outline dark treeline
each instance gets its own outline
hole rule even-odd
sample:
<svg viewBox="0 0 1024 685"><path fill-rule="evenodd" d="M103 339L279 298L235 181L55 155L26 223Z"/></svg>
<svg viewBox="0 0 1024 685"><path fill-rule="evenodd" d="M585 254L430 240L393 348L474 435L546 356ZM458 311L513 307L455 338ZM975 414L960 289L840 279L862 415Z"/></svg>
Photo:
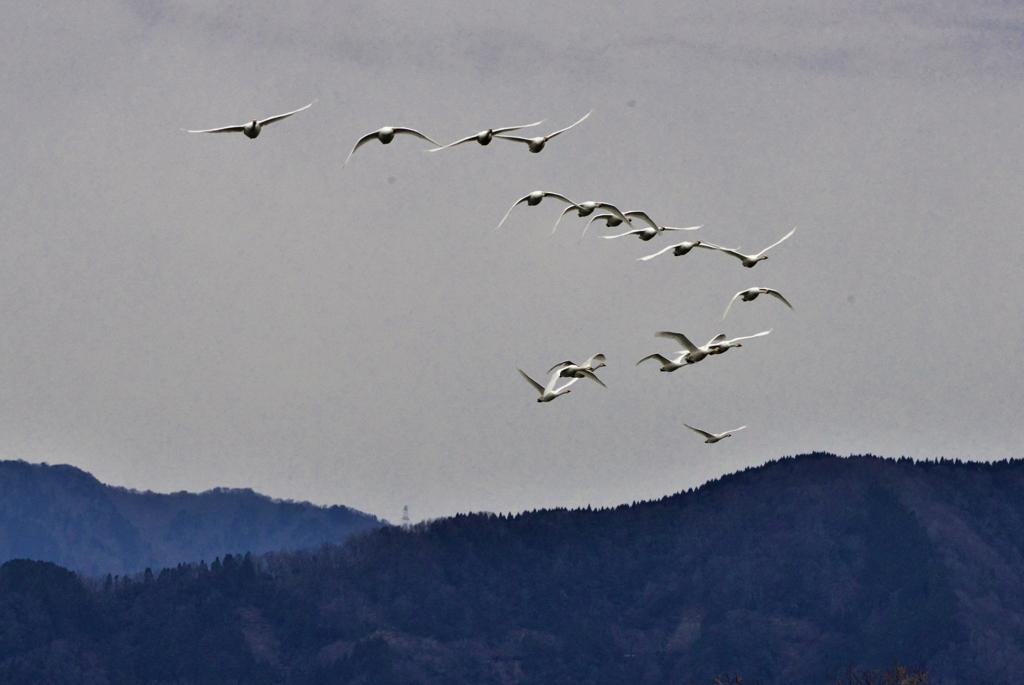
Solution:
<svg viewBox="0 0 1024 685"><path fill-rule="evenodd" d="M0 682L119 683L710 683L714 677L742 674L746 683L830 684L853 668L879 668L898 662L927 669L932 683L1024 683L1024 462L985 465L809 455L748 470L659 501L602 510L546 510L513 516L461 515L406 529L392 527L360 534L341 545L288 554L239 555L132 576L83 580L54 564L14 560L0 568Z"/></svg>

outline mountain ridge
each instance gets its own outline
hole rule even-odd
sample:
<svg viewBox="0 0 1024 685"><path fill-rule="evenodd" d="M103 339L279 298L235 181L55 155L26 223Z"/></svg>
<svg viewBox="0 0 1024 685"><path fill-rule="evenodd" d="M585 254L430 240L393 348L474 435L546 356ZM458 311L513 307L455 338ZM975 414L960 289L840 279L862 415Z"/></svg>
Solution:
<svg viewBox="0 0 1024 685"><path fill-rule="evenodd" d="M275 499L246 488L216 488L200 493L180 492L165 494L106 485L84 470L68 465L31 464L23 461L0 461L0 562L19 557L51 561L86 575L125 574L221 556L229 552L264 552L312 547L327 543L341 543L350 533L387 524L374 517L342 505L326 506Z"/></svg>

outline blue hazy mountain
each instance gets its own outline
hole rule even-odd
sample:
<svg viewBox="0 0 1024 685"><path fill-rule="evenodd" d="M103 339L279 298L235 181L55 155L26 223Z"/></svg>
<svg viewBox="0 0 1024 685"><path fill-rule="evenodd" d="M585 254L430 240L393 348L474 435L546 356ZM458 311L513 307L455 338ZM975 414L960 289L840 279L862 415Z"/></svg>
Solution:
<svg viewBox="0 0 1024 685"><path fill-rule="evenodd" d="M0 566L0 683L278 683L292 685L486 685L570 683L690 685L733 673L760 685L828 685L850 668L882 669L896 662L926 669L932 685L1000 685L1024 683L1024 460L995 463L923 462L814 454L770 462L661 499L607 509L545 510L509 515L463 514L407 528L388 526L349 537L344 544L304 551L223 557L125 577L84 579L51 563L14 560ZM85 477L78 501L92 502ZM121 515L113 502L96 517ZM146 542L126 536L123 549Z"/></svg>
<svg viewBox="0 0 1024 685"><path fill-rule="evenodd" d="M184 492L165 494L138 491L105 485L87 472L68 465L31 464L20 461L1 461L0 466L0 562L20 558L49 561L86 575L135 573L148 567L159 568L236 553L304 549L328 543L340 544L353 532L385 525L377 518L343 506L320 507L307 503L276 500L247 489L217 489L197 494Z"/></svg>

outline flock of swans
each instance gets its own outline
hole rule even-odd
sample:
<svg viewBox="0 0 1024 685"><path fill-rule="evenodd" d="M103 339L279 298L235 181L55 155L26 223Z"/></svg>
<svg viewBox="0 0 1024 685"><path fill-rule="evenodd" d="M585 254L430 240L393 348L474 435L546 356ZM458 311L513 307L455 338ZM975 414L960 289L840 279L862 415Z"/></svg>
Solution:
<svg viewBox="0 0 1024 685"><path fill-rule="evenodd" d="M579 218L590 217L580 237L581 242L592 223L603 222L607 229L625 224L630 230L602 238L610 240L632 235L646 242L668 231L696 231L704 226L674 227L658 224L645 211L633 210L623 212L613 204L601 201L574 202L564 195L556 192L537 190L517 200L508 210L495 229L500 228L515 208L524 203L531 208L549 197L566 203L552 230L552 236L564 217L574 211ZM527 137L515 136L508 133L540 125L544 120L529 124L487 129L445 145L410 127L385 126L358 139L342 166L346 166L356 152L365 144L375 139L386 146L400 134L416 137L435 145L425 152L442 151L474 140L482 146L488 146L495 138L526 144L531 153L540 153L549 141L580 124L590 116L592 110L573 124L545 136ZM660 363L662 372L672 372L697 363L711 356L723 354L733 347L742 347L741 342L770 334L770 329L755 334L728 339L721 333L702 346L695 345L682 333L666 331L655 332L655 337L671 339L684 348L669 356L655 353L638 360L636 366L652 359ZM517 371L540 394L536 402L549 402L570 392L570 387L583 377L607 388L594 372L607 365L605 355L596 354L581 364L566 360L551 367L546 385L542 385L517 366ZM794 234L795 228L779 240L759 252L750 255L699 239L676 243L637 260L645 262L670 251L673 256L684 256L696 248L720 252L737 258L745 268L753 268L758 262L768 259L766 252L782 243ZM239 132L253 140L260 135L262 128L310 108L315 101L301 108L261 120L255 119L245 124L198 130L183 129L190 133L222 133ZM762 294L773 296L792 310L792 306L778 290L762 287L753 287L734 294L721 318L723 322L735 301L750 302ZM704 437L706 443L714 444L747 427L746 426L719 433L711 433L683 423L685 427Z"/></svg>

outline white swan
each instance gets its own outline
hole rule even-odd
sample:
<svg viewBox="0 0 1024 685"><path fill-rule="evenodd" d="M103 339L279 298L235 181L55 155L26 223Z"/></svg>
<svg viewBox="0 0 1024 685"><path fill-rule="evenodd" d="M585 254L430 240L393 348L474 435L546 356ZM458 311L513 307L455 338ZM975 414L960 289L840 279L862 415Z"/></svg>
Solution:
<svg viewBox="0 0 1024 685"><path fill-rule="evenodd" d="M714 434L695 428L684 423L683 425L693 431L705 437L706 438L705 443L712 444L731 436L733 433L748 427L744 426L721 433Z"/></svg>
<svg viewBox="0 0 1024 685"><path fill-rule="evenodd" d="M598 209L608 210L612 214L602 215L594 219L608 217L610 222L605 225L619 225L624 221L628 221L627 216L616 207L608 203L597 201L588 201L568 207L564 210L553 227L551 235L553 235L562 218L567 214L573 211L577 211L577 215L582 218L588 216ZM614 224L609 223L614 220Z"/></svg>
<svg viewBox="0 0 1024 685"><path fill-rule="evenodd" d="M304 107L298 109L287 113L278 115L262 120L255 119L248 123L243 125L231 126L202 130L184 130L190 133L218 133L241 132L252 140L258 137L263 127L291 116L312 106L317 101L315 100Z"/></svg>
<svg viewBox="0 0 1024 685"><path fill-rule="evenodd" d="M688 227L684 228L663 226L656 223L644 211L632 211L624 213L632 227L632 220L637 219L649 225L646 228L634 229L621 234L610 236L602 236L606 239L613 239L623 237L629 235L636 235L641 241L649 241L655 237L660 233L667 231L683 231L698 230L704 226Z"/></svg>
<svg viewBox="0 0 1024 685"><path fill-rule="evenodd" d="M591 378L603 386L608 387L593 373L599 368L606 366L605 362L605 356L602 354L597 354L586 360L582 365L578 365L569 360L558 363L549 369L547 373L553 373L557 368L559 377Z"/></svg>
<svg viewBox="0 0 1024 685"><path fill-rule="evenodd" d="M735 347L742 347L739 341L750 339L767 335L773 330L771 329L752 335L739 337L727 340L722 333L707 344L708 354L712 355L723 354L729 349Z"/></svg>
<svg viewBox="0 0 1024 685"><path fill-rule="evenodd" d="M496 230L501 226L510 214L513 209L521 203L525 202L530 206L536 206L546 197L553 197L561 200L571 205L577 204L566 197L560 194L547 191L542 191L538 190L531 193L515 202L495 229Z"/></svg>
<svg viewBox="0 0 1024 685"><path fill-rule="evenodd" d="M778 299L792 310L792 306L778 291L769 288L756 287L738 292L730 301L722 317L721 322L726 317L733 303L738 298L742 298L742 301L747 302L752 301L762 294L768 294Z"/></svg>
<svg viewBox="0 0 1024 685"><path fill-rule="evenodd" d="M661 364L663 368L659 369L663 372L673 372L678 369L692 364L686 358L689 353L686 351L681 351L675 359L669 359L662 355L657 353L647 356L636 363L637 366L650 359L657 359Z"/></svg>
<svg viewBox="0 0 1024 685"><path fill-rule="evenodd" d="M531 378L523 371L517 367L517 371L540 393L540 398L536 401L541 402L549 402L561 395L570 392L569 387L581 378L590 378L598 383L603 387L607 387L590 371L580 368L578 368L568 382L556 389L555 386L557 382L563 375L559 372L553 373L550 378L545 388Z"/></svg>
<svg viewBox="0 0 1024 685"><path fill-rule="evenodd" d="M399 127L384 127L376 131L367 134L358 140L344 163L342 168L344 168L353 155L356 150L366 143L374 139L378 140L385 145L391 143L397 134L406 134L415 136L427 141L435 145L440 145L437 142L425 135L411 128Z"/></svg>
<svg viewBox="0 0 1024 685"><path fill-rule="evenodd" d="M705 243L708 246L740 259L744 267L751 268L755 266L757 262L768 259L768 256L764 253L778 245L794 234L795 228L780 240L759 252L753 255L745 255L733 249L723 247L709 243Z"/></svg>
<svg viewBox="0 0 1024 685"><path fill-rule="evenodd" d="M683 256L690 252L693 248L698 247L709 249L720 249L706 245L700 240L694 241L686 241L666 247L656 253L639 258L637 261L646 261L654 258L670 250L673 250L673 256Z"/></svg>
<svg viewBox="0 0 1024 685"><path fill-rule="evenodd" d="M589 117L593 110L578 121L571 125L546 136L542 136L529 138L496 134L494 137L523 143L527 144L531 153L538 153L543 150L547 142L562 133L574 127Z"/></svg>
<svg viewBox="0 0 1024 685"><path fill-rule="evenodd" d="M661 331L654 334L657 337L661 337L671 339L676 341L686 349L685 360L692 364L701 361L711 353L711 346L717 342L721 342L725 340L724 334L715 337L705 345L699 347L694 345L684 334L667 331Z"/></svg>
<svg viewBox="0 0 1024 685"><path fill-rule="evenodd" d="M495 134L507 132L540 125L545 120L542 120L531 124L499 128L488 129L446 145L439 147L427 150L427 152L435 152L456 146L463 143L475 140L482 146L488 145L492 140Z"/></svg>

